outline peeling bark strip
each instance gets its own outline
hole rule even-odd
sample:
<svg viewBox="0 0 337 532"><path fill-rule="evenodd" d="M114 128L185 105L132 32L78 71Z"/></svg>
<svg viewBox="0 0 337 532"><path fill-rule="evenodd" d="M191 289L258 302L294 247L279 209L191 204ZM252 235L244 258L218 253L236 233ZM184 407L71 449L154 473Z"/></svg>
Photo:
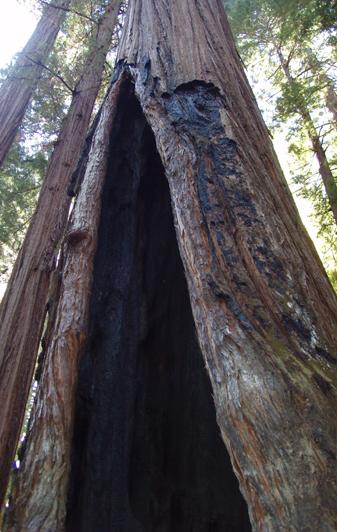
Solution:
<svg viewBox="0 0 337 532"><path fill-rule="evenodd" d="M15 265L7 290L0 307L0 402L1 406L0 427L0 507L5 494L10 469L20 432L30 385L32 378L39 341L41 336L46 307L50 272L53 270L58 247L65 231L71 198L66 194L70 179L82 151L93 108L99 90L106 55L110 45L120 4L119 0L111 0L98 26L96 35L72 100L68 114L64 122L49 164L40 194L37 207Z"/></svg>
<svg viewBox="0 0 337 532"><path fill-rule="evenodd" d="M53 337L47 353L38 394L33 410L31 428L22 465L16 474L12 496L14 507L9 510L9 520L7 530L24 531L50 530L59 532L63 530L66 507L66 498L70 461L70 448L72 435L74 395L76 386L78 361L85 341L92 276L93 257L96 247L100 208L100 198L105 176L109 150L109 139L123 80L119 80L112 88L107 97L93 141L88 164L80 191L76 201L70 225L66 236L65 251L66 256L62 279L61 293L57 313Z"/></svg>
<svg viewBox="0 0 337 532"><path fill-rule="evenodd" d="M185 268L197 331L212 383L218 421L243 493L248 503L253 527L258 530L322 530L333 530L337 528L336 507L337 497L336 474L337 435L336 424L336 323L337 307L336 298L310 241L302 226L276 159L267 133L238 59L220 1L196 0L177 1L140 0L131 3L119 55L120 61L129 64L136 81L136 94L153 130L169 183L180 250Z"/></svg>
<svg viewBox="0 0 337 532"><path fill-rule="evenodd" d="M12 68L8 77L3 83L0 90L0 166L1 166L13 142L18 129L21 123L33 93L43 70L43 65L48 57L53 46L61 25L64 19L71 0L57 0L52 7L46 5L43 11L43 14L34 32Z"/></svg>

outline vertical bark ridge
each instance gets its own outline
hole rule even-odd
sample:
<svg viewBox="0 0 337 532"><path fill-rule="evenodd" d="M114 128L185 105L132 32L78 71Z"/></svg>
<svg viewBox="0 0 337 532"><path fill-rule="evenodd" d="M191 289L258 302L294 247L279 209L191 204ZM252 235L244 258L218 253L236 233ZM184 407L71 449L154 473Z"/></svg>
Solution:
<svg viewBox="0 0 337 532"><path fill-rule="evenodd" d="M27 445L23 461L15 476L12 497L13 506L9 510L6 530L54 530L60 531L64 529L66 506L66 498L70 461L70 448L73 424L73 408L77 377L78 361L85 341L92 273L92 258L95 252L100 209L100 197L104 179L109 150L109 138L123 81L119 81L111 89L106 99L92 144L92 152L74 209L66 237L65 252L65 263L62 277L61 292L57 312L53 336L47 352L37 397L33 408L31 427L27 439Z"/></svg>
<svg viewBox="0 0 337 532"><path fill-rule="evenodd" d="M13 459L22 424L26 403L34 369L37 350L42 331L47 301L50 272L54 269L57 252L66 227L71 199L67 192L71 176L75 168L83 147L93 108L99 90L106 55L110 45L120 4L119 0L111 0L98 26L97 33L85 64L81 78L78 83L66 118L61 129L56 146L51 157L39 197L37 207L17 259L5 294L0 307L0 401L2 405L2 414L0 418L0 461L2 473L0 479L0 506L3 501L7 484L11 460Z"/></svg>

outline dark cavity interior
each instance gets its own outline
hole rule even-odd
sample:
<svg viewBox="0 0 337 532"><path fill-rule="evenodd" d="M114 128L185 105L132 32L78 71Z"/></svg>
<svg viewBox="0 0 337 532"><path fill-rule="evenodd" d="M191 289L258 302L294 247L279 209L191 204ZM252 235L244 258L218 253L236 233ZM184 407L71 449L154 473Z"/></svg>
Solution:
<svg viewBox="0 0 337 532"><path fill-rule="evenodd" d="M175 234L168 186L152 133L132 92L132 87L126 83L122 95L111 144L111 157L104 190L98 248L96 256L88 348L83 358L79 377L71 485L68 504L68 530L76 531L157 532L205 532L250 530L246 504L242 497L217 425L211 387L197 340L184 273Z"/></svg>

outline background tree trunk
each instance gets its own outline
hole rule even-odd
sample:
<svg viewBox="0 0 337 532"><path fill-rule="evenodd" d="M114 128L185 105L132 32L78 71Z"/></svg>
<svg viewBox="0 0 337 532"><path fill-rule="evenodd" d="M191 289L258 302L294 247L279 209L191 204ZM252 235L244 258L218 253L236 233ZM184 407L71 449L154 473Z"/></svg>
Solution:
<svg viewBox="0 0 337 532"><path fill-rule="evenodd" d="M96 36L84 67L82 76L76 87L68 113L61 130L47 170L40 194L36 210L16 262L5 294L0 306L0 399L2 406L2 415L0 421L0 466L2 473L0 479L0 505L3 501L9 476L11 459L13 460L22 424L26 403L33 374L38 346L41 337L47 302L50 273L55 267L58 249L66 227L71 198L67 194L67 188L83 148L93 108L100 86L106 55L109 49L117 17L120 1L111 0L98 26Z"/></svg>
<svg viewBox="0 0 337 532"><path fill-rule="evenodd" d="M303 120L303 124L312 146L312 149L317 159L319 171L323 185L333 216L334 220L337 226L337 185L329 164L323 145L310 114L304 101L299 101L297 108L297 112ZM290 72L289 66L285 60L281 50L278 47L277 51L281 66L290 88L293 88L294 84L294 80Z"/></svg>
<svg viewBox="0 0 337 532"><path fill-rule="evenodd" d="M312 72L316 75L318 79L321 84L325 94L325 98L326 106L332 116L335 129L337 126L337 97L336 93L334 89L334 83L332 79L328 76L323 66L312 49L308 48L306 51L307 56L309 65Z"/></svg>
<svg viewBox="0 0 337 532"><path fill-rule="evenodd" d="M64 19L71 0L55 0L52 7L46 6L34 32L13 66L8 77L1 86L0 91L0 166L1 166L13 142L18 129L22 121L31 98L43 69L44 64L48 56L52 49L61 25Z"/></svg>

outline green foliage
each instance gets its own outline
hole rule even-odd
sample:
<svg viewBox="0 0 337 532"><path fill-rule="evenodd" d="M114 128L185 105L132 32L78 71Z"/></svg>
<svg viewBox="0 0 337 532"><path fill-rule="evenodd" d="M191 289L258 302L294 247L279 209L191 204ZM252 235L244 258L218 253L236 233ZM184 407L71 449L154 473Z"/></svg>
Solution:
<svg viewBox="0 0 337 532"><path fill-rule="evenodd" d="M10 152L5 165L0 171L0 280L6 278L7 271L19 248L21 241L34 210L37 195L46 166L47 161L43 151L31 156L23 147L16 145Z"/></svg>
<svg viewBox="0 0 337 532"><path fill-rule="evenodd" d="M331 279L335 279L337 251L336 228L327 196L323 186L317 163L313 155L313 143L309 139L318 138L323 147L328 164L337 182L337 144L336 119L329 113L337 103L336 93L337 79L336 50L337 6L336 0L253 0L225 0L226 9L241 57L248 68L248 73L269 127L274 131L285 130L288 143L291 187L297 195L309 200L312 204L317 232L323 242L320 251L326 266L332 275ZM264 72L265 80L261 81ZM330 90L330 103L328 96Z"/></svg>
<svg viewBox="0 0 337 532"><path fill-rule="evenodd" d="M49 57L34 95L21 127L17 140L7 159L5 166L0 171L0 277L6 277L11 267L35 208L39 190L53 147L70 104L73 92L83 72L83 66L93 39L95 38L99 20L109 0L74 0L60 31L53 50ZM97 105L102 98L111 74L111 66L107 63L101 91ZM38 0L21 0L38 12L44 4ZM10 65L0 71L0 80L5 79L10 70Z"/></svg>

